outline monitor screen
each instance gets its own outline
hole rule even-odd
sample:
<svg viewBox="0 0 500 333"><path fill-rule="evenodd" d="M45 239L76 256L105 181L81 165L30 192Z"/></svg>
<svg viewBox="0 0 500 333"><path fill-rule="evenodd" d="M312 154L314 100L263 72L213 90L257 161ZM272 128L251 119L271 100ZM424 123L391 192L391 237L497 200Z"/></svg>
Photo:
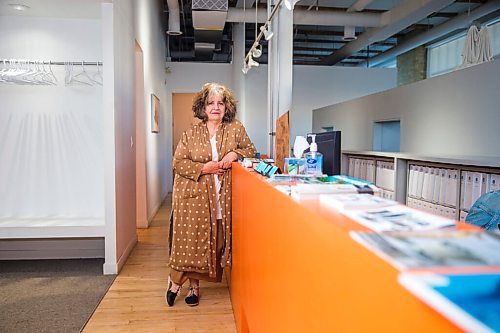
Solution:
<svg viewBox="0 0 500 333"><path fill-rule="evenodd" d="M340 175L341 147L341 131L329 131L331 132L311 133L312 134L316 134L315 140L317 144L318 151L323 154L323 165L322 170L324 174L331 175ZM310 144L312 140L309 136L307 140Z"/></svg>

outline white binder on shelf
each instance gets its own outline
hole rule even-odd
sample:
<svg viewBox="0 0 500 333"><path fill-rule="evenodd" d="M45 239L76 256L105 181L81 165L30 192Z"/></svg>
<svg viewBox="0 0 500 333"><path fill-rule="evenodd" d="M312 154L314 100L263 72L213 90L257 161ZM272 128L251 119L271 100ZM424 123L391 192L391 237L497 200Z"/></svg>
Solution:
<svg viewBox="0 0 500 333"><path fill-rule="evenodd" d="M481 190L481 194L484 194L490 191L488 191L490 181L490 177L491 175L487 173L482 173L482 179Z"/></svg>
<svg viewBox="0 0 500 333"><path fill-rule="evenodd" d="M362 159L360 163L360 177L358 178L365 180L367 179L367 160Z"/></svg>
<svg viewBox="0 0 500 333"><path fill-rule="evenodd" d="M439 204L444 205L446 204L446 202L447 186L448 170L446 169L441 169L440 174L440 180L441 184L440 186L439 201L438 199Z"/></svg>
<svg viewBox="0 0 500 333"><path fill-rule="evenodd" d="M434 190L433 195L432 202L437 204L441 203L439 201L441 186L441 170L443 170L439 168L435 168L435 175Z"/></svg>
<svg viewBox="0 0 500 333"><path fill-rule="evenodd" d="M354 166L354 178L358 178L359 180L360 172L360 159L355 159Z"/></svg>
<svg viewBox="0 0 500 333"><path fill-rule="evenodd" d="M473 172L471 175L472 179L471 192L471 199L469 209L481 195L482 193L482 182L483 174L479 172Z"/></svg>
<svg viewBox="0 0 500 333"><path fill-rule="evenodd" d="M408 178L407 187L408 185L407 191L407 195L412 197L414 196L413 193L414 189L413 184L415 176L415 167L414 165L410 165L409 168Z"/></svg>
<svg viewBox="0 0 500 333"><path fill-rule="evenodd" d="M496 174L491 174L490 176L489 189L488 187L489 192L496 191L500 190L500 175Z"/></svg>
<svg viewBox="0 0 500 333"><path fill-rule="evenodd" d="M395 191L395 167L394 162L388 162L388 173L389 177L388 182L388 189L392 191Z"/></svg>
<svg viewBox="0 0 500 333"><path fill-rule="evenodd" d="M456 207L457 201L457 197L458 175L458 170L452 169L448 169L448 175L446 189L446 199L445 204L454 207Z"/></svg>
<svg viewBox="0 0 500 333"><path fill-rule="evenodd" d="M418 168L416 193L415 197L418 198L422 198L423 185L423 181L426 168L427 167L419 166Z"/></svg>
<svg viewBox="0 0 500 333"><path fill-rule="evenodd" d="M464 195L466 190L465 187L466 186L465 184L467 176L468 171L462 171L460 175L460 200L459 202L460 208L464 207Z"/></svg>
<svg viewBox="0 0 500 333"><path fill-rule="evenodd" d="M428 201L431 202L433 202L435 187L435 179L436 179L435 175L437 171L437 168L429 168L429 182L427 192Z"/></svg>
<svg viewBox="0 0 500 333"><path fill-rule="evenodd" d="M371 182L373 182L375 178L374 179L375 169L375 164L374 160L370 160L368 161L367 162L367 171L366 169L367 176L366 181Z"/></svg>
<svg viewBox="0 0 500 333"><path fill-rule="evenodd" d="M467 210L467 212L470 208L472 203L472 196L473 176L473 172L467 171L463 171L464 177L463 187L461 187L461 192L463 192L463 196L462 200L461 209Z"/></svg>
<svg viewBox="0 0 500 333"><path fill-rule="evenodd" d="M353 158L349 158L348 174L350 177L354 177L354 165L355 159Z"/></svg>
<svg viewBox="0 0 500 333"><path fill-rule="evenodd" d="M377 186L381 188L386 188L385 185L385 179L384 166L384 162L380 161L377 161L376 164L376 186Z"/></svg>
<svg viewBox="0 0 500 333"><path fill-rule="evenodd" d="M429 167L425 167L424 170L423 182L422 189L422 199L426 201L429 201L429 193L430 181L431 175L430 177L431 169L433 169Z"/></svg>

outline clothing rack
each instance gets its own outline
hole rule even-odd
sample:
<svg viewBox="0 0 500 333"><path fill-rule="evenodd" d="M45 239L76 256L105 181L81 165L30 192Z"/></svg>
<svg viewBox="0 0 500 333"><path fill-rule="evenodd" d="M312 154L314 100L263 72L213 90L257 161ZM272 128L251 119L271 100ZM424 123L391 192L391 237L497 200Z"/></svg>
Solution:
<svg viewBox="0 0 500 333"><path fill-rule="evenodd" d="M26 64L35 64L56 65L72 65L76 66L77 65L92 66L102 66L104 62L99 62L75 61L71 62L49 61L35 61L31 60L15 59L2 59L0 62L6 62L13 63L11 62Z"/></svg>
<svg viewBox="0 0 500 333"><path fill-rule="evenodd" d="M0 59L0 83L28 85L57 85L58 80L52 69L52 65L57 66L64 66L65 72L64 81L65 85L88 85L86 86L102 85L103 81L102 68L103 62L96 61L90 62L86 61L72 62L49 61L20 59ZM85 66L96 66L90 68Z"/></svg>
<svg viewBox="0 0 500 333"><path fill-rule="evenodd" d="M45 64L52 65L68 65L66 64L73 65L82 65L82 62L84 66L88 66L92 65L97 66L101 66L104 64L101 62L87 62L83 61L77 62L55 62L49 61L49 62Z"/></svg>

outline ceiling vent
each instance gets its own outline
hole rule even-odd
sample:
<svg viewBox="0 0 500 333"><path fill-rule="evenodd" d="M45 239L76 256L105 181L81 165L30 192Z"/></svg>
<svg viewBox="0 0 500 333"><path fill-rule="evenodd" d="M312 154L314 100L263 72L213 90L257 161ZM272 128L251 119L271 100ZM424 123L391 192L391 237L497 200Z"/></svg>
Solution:
<svg viewBox="0 0 500 333"><path fill-rule="evenodd" d="M208 61L213 60L213 52L220 48L224 26L226 21L228 8L228 0L217 0L213 1L209 0L192 0L192 11L195 45L195 55L196 59Z"/></svg>

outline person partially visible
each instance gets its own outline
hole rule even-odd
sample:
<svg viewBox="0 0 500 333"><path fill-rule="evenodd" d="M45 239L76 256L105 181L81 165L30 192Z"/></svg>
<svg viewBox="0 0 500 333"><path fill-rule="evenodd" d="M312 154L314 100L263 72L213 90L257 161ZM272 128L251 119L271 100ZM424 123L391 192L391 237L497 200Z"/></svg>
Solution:
<svg viewBox="0 0 500 333"><path fill-rule="evenodd" d="M255 147L249 138L243 125L235 118L237 110L236 102L231 91L224 86L216 83L207 83L196 96L192 108L194 115L202 121L183 133L175 152L173 161L174 177L172 210L171 251L169 264L170 272L166 296L167 305L172 306L184 282L189 280L189 288L185 302L191 307L199 304L199 280L221 282L223 268L231 263L231 168L232 162L245 157L254 157L256 152Z"/></svg>
<svg viewBox="0 0 500 333"><path fill-rule="evenodd" d="M481 227L487 230L493 230L500 231L500 191L493 191L482 195L478 198L472 206L466 218L466 223L467 223Z"/></svg>

